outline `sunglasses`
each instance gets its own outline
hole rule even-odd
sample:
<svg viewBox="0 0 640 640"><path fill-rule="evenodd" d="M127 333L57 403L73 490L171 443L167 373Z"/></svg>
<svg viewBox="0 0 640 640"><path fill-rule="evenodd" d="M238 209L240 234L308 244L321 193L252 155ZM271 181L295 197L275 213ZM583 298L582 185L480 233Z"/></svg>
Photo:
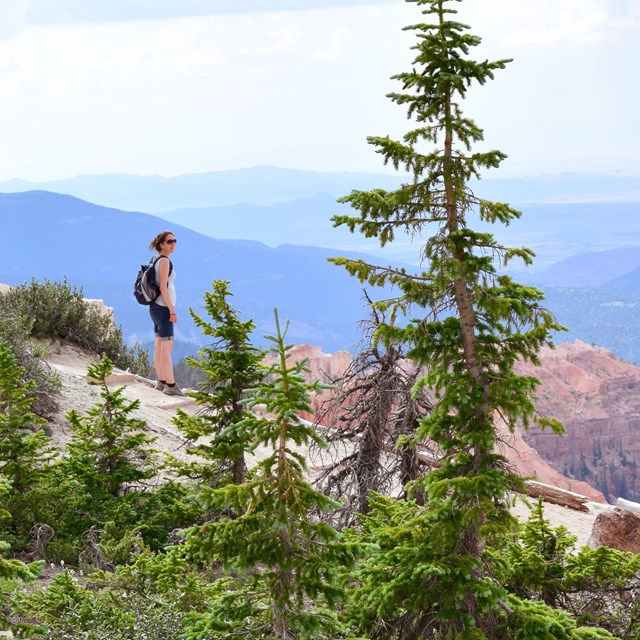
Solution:
<svg viewBox="0 0 640 640"><path fill-rule="evenodd" d="M175 244L177 243L177 239L170 239L165 241L168 244Z"/></svg>

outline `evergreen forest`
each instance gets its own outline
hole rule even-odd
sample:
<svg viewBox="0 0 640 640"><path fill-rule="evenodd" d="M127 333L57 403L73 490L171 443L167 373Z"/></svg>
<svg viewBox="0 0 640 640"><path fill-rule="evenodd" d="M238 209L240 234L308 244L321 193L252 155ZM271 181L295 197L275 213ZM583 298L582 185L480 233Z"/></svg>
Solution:
<svg viewBox="0 0 640 640"><path fill-rule="evenodd" d="M507 203L478 198L469 185L505 160L505 153L485 146L482 128L462 111L467 92L479 90L512 61L474 59L480 38L456 19L459 0L407 0L416 8L412 67L393 76L398 90L387 97L406 113L410 129L398 140L382 134L367 139L381 161L411 178L394 190L353 191L342 198L350 213L333 218L334 225L376 240L383 247L406 234L421 241L422 268L414 272L342 257L331 260L368 288L388 287L393 296L370 302L361 347L348 371L330 385L311 379L305 362L291 359L286 320L274 309L274 331L263 348L251 343L255 325L233 307L233 282L217 281L203 294L205 314L190 313L207 342L186 364L197 373L196 413L176 409L174 423L184 438L190 462L177 461L156 448L147 423L135 414L139 406L108 380L116 367L149 375L148 354L125 346L120 331L84 303L82 293L67 282L30 282L0 295L0 630L12 637L45 640L319 640L640 640L640 557L605 547L580 549L565 527L552 527L540 501L523 524L510 511L524 483L498 452L498 420L510 429L537 424L561 434L563 425L536 412L536 378L517 374L513 365L522 360L538 363L538 351L562 330L537 287L518 283L505 269L513 261L532 262L530 249L502 246L484 224L507 225L521 214ZM47 421L55 410L59 380L43 363L47 339L73 343L100 357L86 372L99 396L93 408L67 412L69 441L64 450L53 445ZM311 401L331 391L314 425L300 417L312 412ZM325 460L320 469L311 469L305 450ZM265 452L255 465L248 462L257 450ZM480 215L482 232L468 224Z"/></svg>

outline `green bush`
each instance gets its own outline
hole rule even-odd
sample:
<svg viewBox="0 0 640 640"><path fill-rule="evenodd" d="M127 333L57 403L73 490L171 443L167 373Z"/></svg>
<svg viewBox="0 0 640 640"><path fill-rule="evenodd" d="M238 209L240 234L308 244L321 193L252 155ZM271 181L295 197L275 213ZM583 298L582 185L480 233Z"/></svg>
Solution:
<svg viewBox="0 0 640 640"><path fill-rule="evenodd" d="M640 636L640 555L619 551L605 546L594 549L587 546L576 548L576 539L562 526L554 527L545 517L542 501L538 501L532 510L528 521L519 527L517 535L511 540L504 538L491 552L497 558L495 576L509 591L515 614L509 621L509 637L527 638L525 631L529 630L536 639L566 637L562 635L543 635L535 625L542 624L549 625L552 617L557 621L563 620L575 628L573 638L602 638L615 637L621 640L638 640ZM514 635L514 629L519 626L521 635Z"/></svg>
<svg viewBox="0 0 640 640"><path fill-rule="evenodd" d="M0 296L0 310L3 314L8 313L19 319L21 324L26 327L30 336L37 339L60 339L68 341L97 354L109 357L117 367L130 370L148 376L150 372L148 353L138 345L130 349L124 344L122 330L114 325L111 317L103 315L96 307L86 303L82 289L71 285L65 280L61 282L52 282L46 279L40 283L34 279L30 284L25 284L12 288Z"/></svg>
<svg viewBox="0 0 640 640"><path fill-rule="evenodd" d="M8 542L0 537L0 629L5 629L11 626L7 616L11 611L10 602L12 593L20 582L31 582L36 579L44 562L38 562L26 564L17 559L6 557L10 546ZM0 475L0 504L4 503L10 491L9 481ZM0 523L10 522L11 517L8 511L0 506Z"/></svg>
<svg viewBox="0 0 640 640"><path fill-rule="evenodd" d="M0 314L0 342L8 347L17 363L23 369L22 384L33 380L36 384L29 392L29 397L34 399L32 407L33 412L41 417L48 418L58 410L57 393L60 388L60 382L58 374L43 363L43 358L47 350L30 337L30 321L13 310L3 310Z"/></svg>
<svg viewBox="0 0 640 640"><path fill-rule="evenodd" d="M180 594L174 593L163 596L132 591L117 593L108 589L104 591L86 588L72 572L64 572L55 578L47 590L31 596L27 595L17 603L21 619L41 631L31 633L29 637L45 640L76 640L84 637L99 640L180 640L183 614L175 604Z"/></svg>
<svg viewBox="0 0 640 640"><path fill-rule="evenodd" d="M40 628L40 633L31 633L30 637L42 640L76 640L82 638L97 640L182 640L185 617L191 613L204 611L208 608L211 589L205 580L191 569L178 550L156 554L144 548L127 566L117 567L113 573L99 571L80 577L70 570L60 574L47 586L40 590L24 591L13 598L15 620Z"/></svg>
<svg viewBox="0 0 640 640"><path fill-rule="evenodd" d="M49 438L42 429L45 420L35 415L31 410L34 400L30 394L36 383L32 381L23 382L24 373L8 347L0 342L0 476L9 482L9 490L2 500L2 507L10 513L13 520L12 527L15 533L26 519L30 506L28 496L30 489L39 484L56 454L55 448L51 446Z"/></svg>
<svg viewBox="0 0 640 640"><path fill-rule="evenodd" d="M25 550L29 545L29 528L36 523L45 523L53 528L55 535L45 546L44 551L46 559L58 562L63 561L68 564L77 565L78 556L82 549L83 535L93 524L101 524L102 520L98 519L95 514L96 505L95 501L82 484L70 471L68 463L64 458L50 468L37 486L34 486L26 497L30 503L25 524L17 532L20 536L20 543Z"/></svg>

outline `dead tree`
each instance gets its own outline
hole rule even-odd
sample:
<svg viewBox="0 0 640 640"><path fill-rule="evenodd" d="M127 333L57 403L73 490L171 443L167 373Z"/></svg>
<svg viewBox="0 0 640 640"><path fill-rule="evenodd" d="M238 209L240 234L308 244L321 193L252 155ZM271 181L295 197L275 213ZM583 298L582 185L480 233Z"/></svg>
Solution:
<svg viewBox="0 0 640 640"><path fill-rule="evenodd" d="M30 561L47 558L45 548L48 543L55 537L55 530L47 524L43 523L40 523L33 526L30 531L31 545L31 550L27 555L27 559Z"/></svg>
<svg viewBox="0 0 640 640"><path fill-rule="evenodd" d="M415 431L419 418L430 411L431 402L423 390L414 397L413 392L419 373L404 356L400 346L381 342L376 339L376 329L385 318L367 299L373 311L365 326L364 348L355 356L350 366L341 377L331 382L335 388L316 414L315 426L328 442L328 448L312 447L311 459L318 470L315 483L320 490L342 502L343 508L337 512L334 526L344 526L353 523L355 514L368 512L369 493L373 491L387 495L402 496L406 483L415 479L422 473L424 456L419 455L423 445L415 440Z"/></svg>

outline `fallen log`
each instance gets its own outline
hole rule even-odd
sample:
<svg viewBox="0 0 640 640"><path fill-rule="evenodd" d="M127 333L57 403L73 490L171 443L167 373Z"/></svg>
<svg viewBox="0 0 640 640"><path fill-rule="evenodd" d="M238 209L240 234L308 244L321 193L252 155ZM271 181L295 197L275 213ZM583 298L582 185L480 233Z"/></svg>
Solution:
<svg viewBox="0 0 640 640"><path fill-rule="evenodd" d="M588 512L588 507L589 497L567 490L535 481L525 481L525 492L529 497L536 498L541 498L545 501L579 511Z"/></svg>

